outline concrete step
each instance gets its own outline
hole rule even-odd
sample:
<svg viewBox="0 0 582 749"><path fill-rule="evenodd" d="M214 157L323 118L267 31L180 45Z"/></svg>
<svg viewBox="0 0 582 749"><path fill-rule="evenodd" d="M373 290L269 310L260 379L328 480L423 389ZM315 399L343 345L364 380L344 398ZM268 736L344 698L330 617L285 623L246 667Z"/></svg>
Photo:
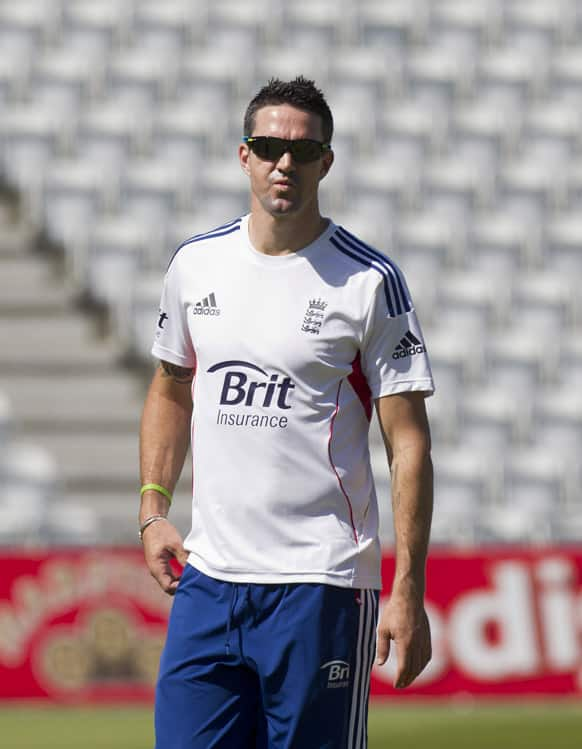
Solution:
<svg viewBox="0 0 582 749"><path fill-rule="evenodd" d="M35 440L37 444L48 449L54 458L66 492L86 493L105 492L136 492L139 488L139 434L123 432L97 433L76 432L72 430L68 433L37 433ZM182 481L187 481L190 472L188 460Z"/></svg>
<svg viewBox="0 0 582 749"><path fill-rule="evenodd" d="M20 222L16 223L6 219L0 221L0 258L17 257L24 256L31 252L37 238L37 234L36 229L25 223Z"/></svg>
<svg viewBox="0 0 582 749"><path fill-rule="evenodd" d="M94 372L112 371L122 357L122 350L118 344L100 339L95 335L94 328L90 320L80 316L57 318L39 316L35 317L8 319L0 320L0 377L9 373L36 372L39 376L50 372L62 374L90 371Z"/></svg>
<svg viewBox="0 0 582 749"><path fill-rule="evenodd" d="M94 509L97 516L97 537L104 544L138 544L138 516L140 501L138 492L118 492L116 493L86 493L82 495L78 493L68 493L58 500L59 515L66 517L68 513L73 517L79 507ZM170 520L177 528L184 539L190 529L191 523L191 496L188 486L182 486L176 490L169 515Z"/></svg>
<svg viewBox="0 0 582 749"><path fill-rule="evenodd" d="M0 390L7 395L12 407L13 418L19 425L20 432L28 435L34 431L51 433L77 431L101 432L112 431L137 434L144 396L141 384L129 374L117 371L98 375L65 375L61 377L40 378L33 372L27 372L22 375L0 376Z"/></svg>
<svg viewBox="0 0 582 749"><path fill-rule="evenodd" d="M72 294L66 289L62 279L56 275L53 266L31 255L3 258L0 254L0 318L5 317L71 314Z"/></svg>

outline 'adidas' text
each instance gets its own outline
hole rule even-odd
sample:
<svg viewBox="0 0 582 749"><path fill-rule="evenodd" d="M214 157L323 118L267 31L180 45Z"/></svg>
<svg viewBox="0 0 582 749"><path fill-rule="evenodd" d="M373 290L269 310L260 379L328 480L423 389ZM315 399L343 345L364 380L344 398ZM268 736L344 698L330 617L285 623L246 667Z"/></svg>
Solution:
<svg viewBox="0 0 582 749"><path fill-rule="evenodd" d="M195 304L193 308L192 307L193 314L198 315L219 316L221 312L217 305L214 292Z"/></svg>
<svg viewBox="0 0 582 749"><path fill-rule="evenodd" d="M392 355L392 359L396 360L423 353L427 350L419 339L412 333L409 330L397 345Z"/></svg>

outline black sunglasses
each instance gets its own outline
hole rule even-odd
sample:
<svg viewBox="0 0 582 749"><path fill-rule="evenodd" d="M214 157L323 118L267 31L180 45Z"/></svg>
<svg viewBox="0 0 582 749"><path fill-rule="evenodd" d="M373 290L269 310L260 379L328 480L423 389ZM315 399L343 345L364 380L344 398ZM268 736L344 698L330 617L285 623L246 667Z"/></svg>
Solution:
<svg viewBox="0 0 582 749"><path fill-rule="evenodd" d="M263 136L244 136L242 139L259 158L270 161L278 161L287 150L291 155L294 161L303 164L312 162L317 160L327 151L331 150L331 145L314 140L306 139L289 140L275 137Z"/></svg>

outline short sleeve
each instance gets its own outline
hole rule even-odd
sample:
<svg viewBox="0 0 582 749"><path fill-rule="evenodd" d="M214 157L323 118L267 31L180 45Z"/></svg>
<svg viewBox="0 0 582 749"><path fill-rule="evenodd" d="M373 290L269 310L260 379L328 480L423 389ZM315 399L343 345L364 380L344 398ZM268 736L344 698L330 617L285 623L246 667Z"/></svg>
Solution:
<svg viewBox="0 0 582 749"><path fill-rule="evenodd" d="M165 277L156 326L154 341L151 352L157 358L183 367L194 367L196 363L196 357L187 322L187 308L183 300L180 286L179 267L178 262L172 262Z"/></svg>
<svg viewBox="0 0 582 749"><path fill-rule="evenodd" d="M434 383L423 335L413 306L408 294L407 310L393 317L389 311L381 284L377 289L371 304L367 320L362 350L362 368L367 380L373 398L409 391L422 391L430 396L434 391Z"/></svg>

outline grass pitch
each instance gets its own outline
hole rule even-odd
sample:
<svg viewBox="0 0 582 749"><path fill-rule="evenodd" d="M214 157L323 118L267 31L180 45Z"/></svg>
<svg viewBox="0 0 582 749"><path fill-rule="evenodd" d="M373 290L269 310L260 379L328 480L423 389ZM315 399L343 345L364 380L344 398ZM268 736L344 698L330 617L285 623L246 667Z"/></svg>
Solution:
<svg viewBox="0 0 582 749"><path fill-rule="evenodd" d="M426 746L434 749L582 749L582 703L542 703L492 705L476 703L464 704L445 702L430 706L420 705L401 707L392 702L371 708L369 726L369 749L419 749ZM0 710L0 745L7 749L153 749L152 709L134 708L99 708L91 709L69 708L33 708L17 706L2 706Z"/></svg>

